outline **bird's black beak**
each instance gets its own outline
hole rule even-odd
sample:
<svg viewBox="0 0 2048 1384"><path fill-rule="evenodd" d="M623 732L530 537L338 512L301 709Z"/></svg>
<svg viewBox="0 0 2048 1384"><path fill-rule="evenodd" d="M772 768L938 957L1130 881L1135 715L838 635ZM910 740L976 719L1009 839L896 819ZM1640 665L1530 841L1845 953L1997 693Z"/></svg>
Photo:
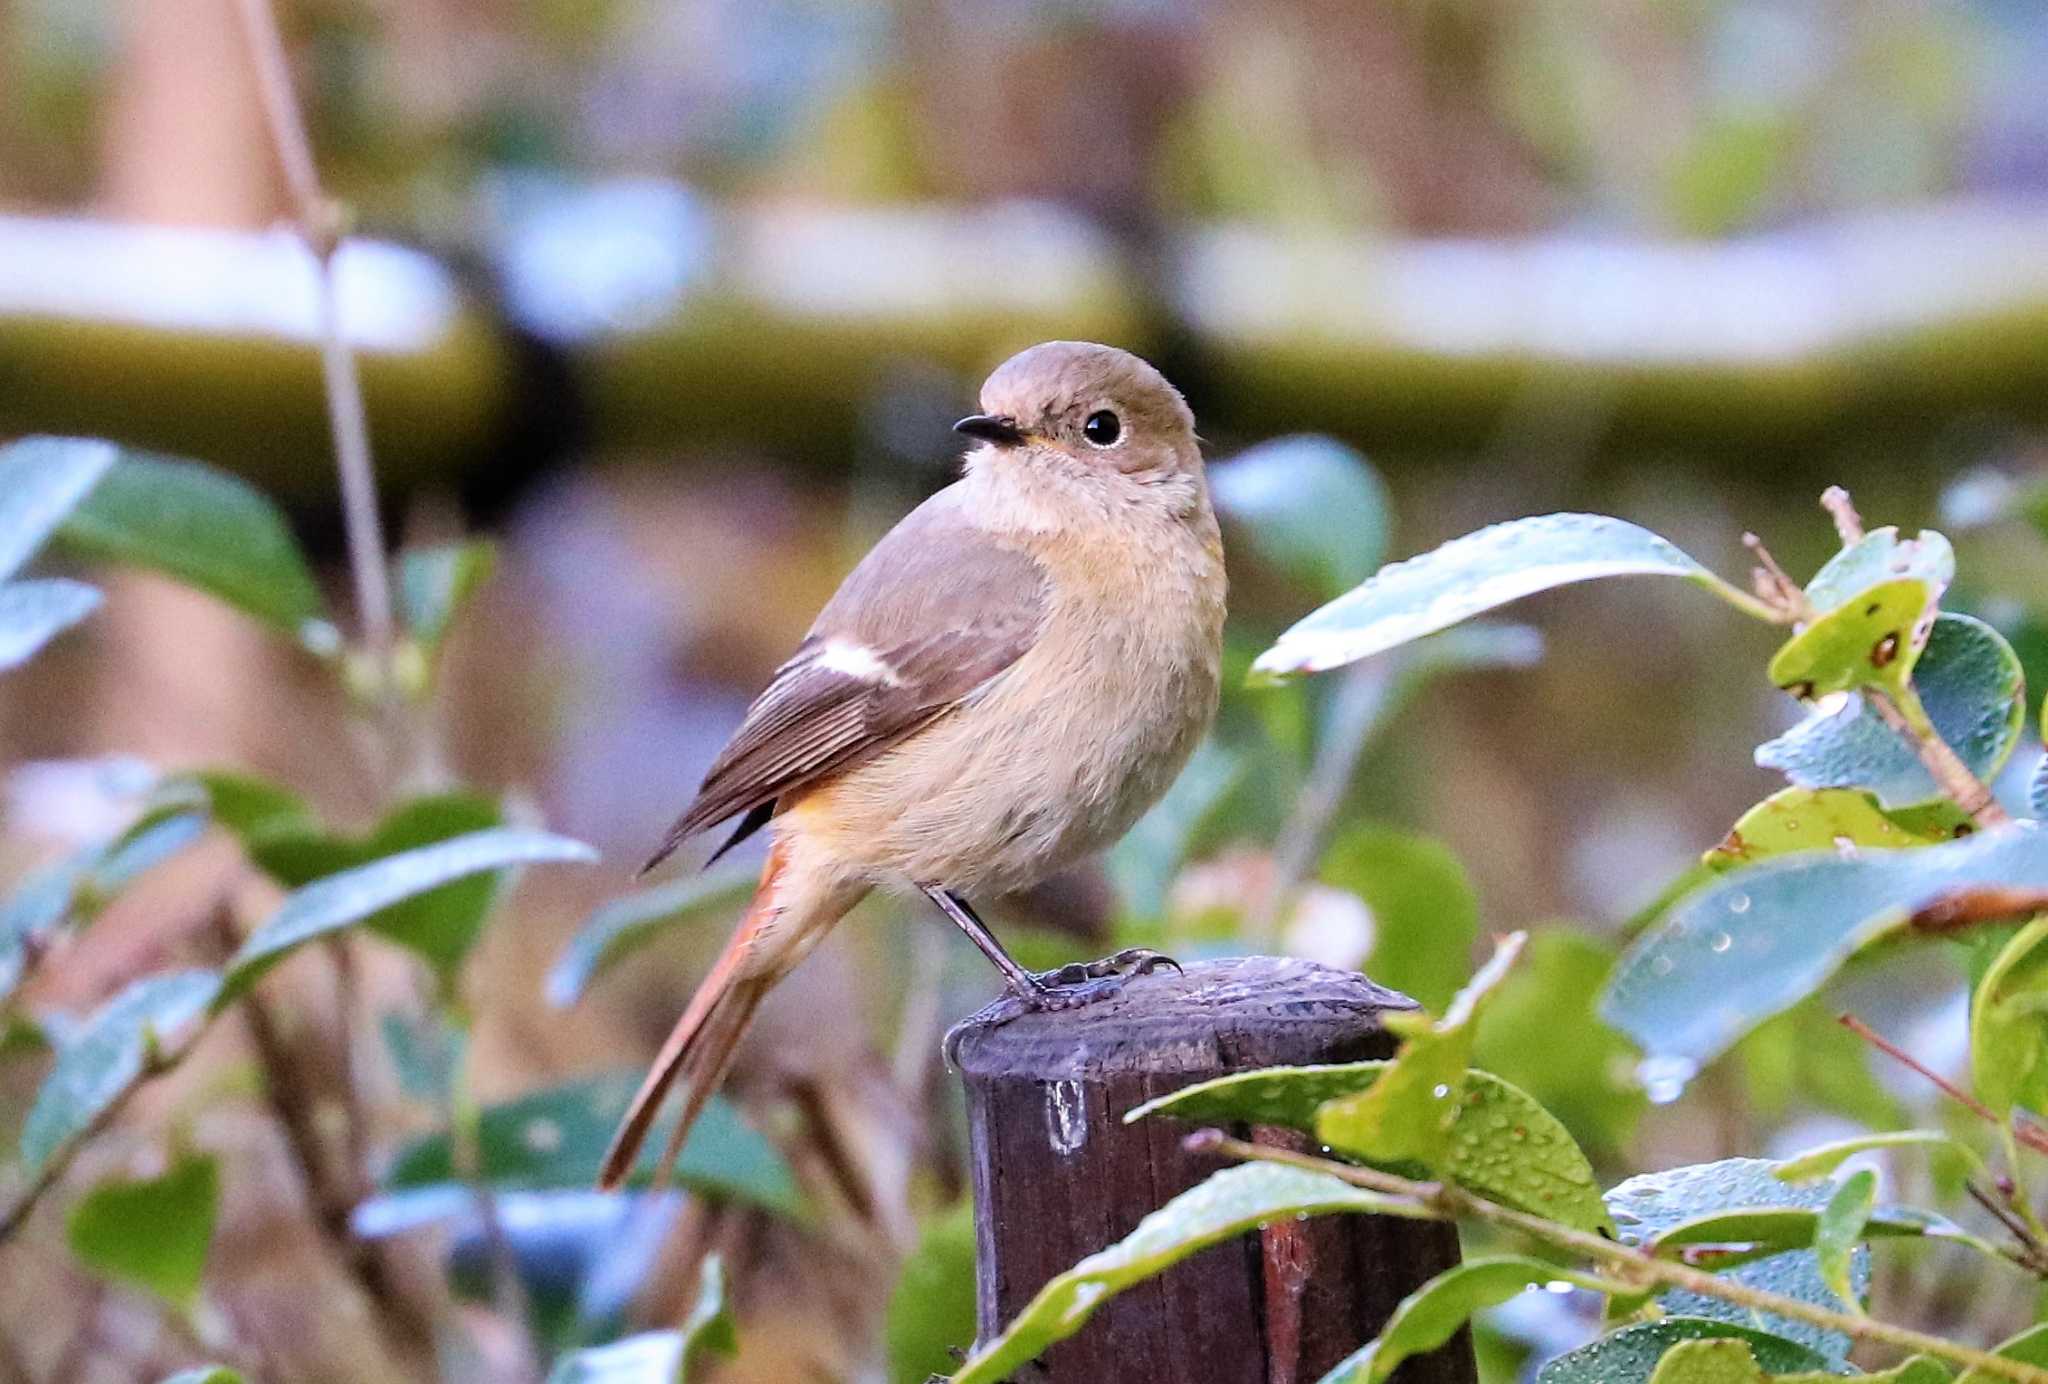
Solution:
<svg viewBox="0 0 2048 1384"><path fill-rule="evenodd" d="M961 419L952 426L955 432L1003 447L1012 447L1024 442L1024 433L1010 417L975 414Z"/></svg>

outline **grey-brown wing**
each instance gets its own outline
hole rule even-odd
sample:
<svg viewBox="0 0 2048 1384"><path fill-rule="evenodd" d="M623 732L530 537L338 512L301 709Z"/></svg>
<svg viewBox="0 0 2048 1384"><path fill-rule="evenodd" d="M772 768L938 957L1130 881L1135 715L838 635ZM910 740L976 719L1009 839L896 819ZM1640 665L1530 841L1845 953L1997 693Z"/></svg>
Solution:
<svg viewBox="0 0 2048 1384"><path fill-rule="evenodd" d="M964 518L955 487L932 498L890 531L850 574L797 650L750 707L740 727L709 770L697 796L669 831L649 869L692 835L740 813L748 816L723 851L765 822L777 797L854 765L914 732L1013 664L1038 639L1049 603L1045 571L1031 555L1001 545Z"/></svg>

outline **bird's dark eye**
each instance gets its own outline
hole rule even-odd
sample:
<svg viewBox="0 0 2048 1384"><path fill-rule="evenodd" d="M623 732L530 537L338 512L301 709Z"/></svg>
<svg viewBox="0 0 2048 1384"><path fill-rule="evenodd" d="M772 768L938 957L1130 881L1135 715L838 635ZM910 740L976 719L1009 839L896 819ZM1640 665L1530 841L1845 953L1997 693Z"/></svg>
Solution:
<svg viewBox="0 0 2048 1384"><path fill-rule="evenodd" d="M1109 447L1116 443L1121 433L1120 421L1115 413L1107 410L1100 410L1093 413L1085 420L1082 431L1087 441L1098 447Z"/></svg>

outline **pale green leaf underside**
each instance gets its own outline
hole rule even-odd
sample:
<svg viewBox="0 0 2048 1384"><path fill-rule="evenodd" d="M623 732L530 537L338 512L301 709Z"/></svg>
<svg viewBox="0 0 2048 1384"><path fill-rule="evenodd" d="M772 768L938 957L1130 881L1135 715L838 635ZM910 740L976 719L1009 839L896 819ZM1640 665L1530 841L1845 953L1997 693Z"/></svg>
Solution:
<svg viewBox="0 0 2048 1384"><path fill-rule="evenodd" d="M272 961L305 942L363 920L396 903L471 875L528 863L595 860L596 852L582 843L543 832L513 828L491 828L383 858L365 866L322 878L288 895L276 913L244 942L223 977L230 993L247 985Z"/></svg>
<svg viewBox="0 0 2048 1384"><path fill-rule="evenodd" d="M0 583L0 672L22 665L52 639L93 612L101 602L100 591L89 585L60 577Z"/></svg>
<svg viewBox="0 0 2048 1384"><path fill-rule="evenodd" d="M1669 575L1693 581L1748 609L1755 601L1730 587L1671 543L1636 525L1606 516L1563 513L1522 519L1491 526L1384 569L1356 589L1327 604L1289 629L1254 665L1254 676L1274 677L1335 667L1382 652L1539 591L1592 579L1628 575Z"/></svg>

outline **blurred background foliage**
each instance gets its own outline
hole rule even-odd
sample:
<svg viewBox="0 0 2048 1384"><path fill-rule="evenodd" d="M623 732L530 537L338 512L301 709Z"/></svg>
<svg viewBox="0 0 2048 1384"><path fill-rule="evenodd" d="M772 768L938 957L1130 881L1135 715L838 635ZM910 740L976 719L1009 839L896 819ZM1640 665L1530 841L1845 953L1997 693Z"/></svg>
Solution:
<svg viewBox="0 0 2048 1384"><path fill-rule="evenodd" d="M1753 529L1800 575L1834 548L1818 485L1845 480L1873 523L1945 522L1964 575L1949 603L1993 621L2048 686L2048 551L2025 521L2048 412L2048 11L2026 1L1404 0L1400 2L847 0L319 0L282 11L324 178L375 244L344 270L395 537L417 551L484 532L497 542L461 621L421 633L431 690L412 790L440 793L423 835L394 820L348 696L306 652L157 573L108 571L105 609L0 684L0 881L110 839L137 805L78 763L129 754L162 771L228 767L291 785L316 821L256 885L218 832L143 875L33 979L26 1005L60 1027L176 952L226 890L289 888L376 849L534 817L605 852L599 869L533 873L439 993L401 954L365 945L351 1061L334 1064L324 974L295 960L266 981L319 1108L366 1099L379 1195L357 1208L357 1235L396 1245L448 1378L521 1378L560 1346L683 1321L707 1253L723 1258L742 1349L716 1379L922 1379L971 1328L958 1110L937 1038L994 989L981 961L921 910L865 908L772 1000L685 1178L689 1193L623 1206L583 1192L626 1073L658 1044L734 912L732 877L631 878L762 680L864 546L947 475L981 374L1042 336L1102 337L1147 353L1187 390L1209 441L1232 567L1235 674L1288 623L1389 560L1495 519L1555 508L1626 514L1731 574ZM1885 1124L1930 1093L1891 1082L1819 1004L1773 1019L1670 1104L1654 1105L1591 1001L1616 952L1668 886L1779 780L1749 758L1798 711L1760 675L1771 637L1665 583L1620 583L1541 596L1495 623L1304 685L1238 693L1172 797L1101 865L988 910L1038 965L1133 941L1179 950L1280 948L1350 966L1441 1005L1490 933L1534 924L1532 948L1485 1018L1477 1057L1556 1111L1610 1176ZM78 431L181 452L242 474L285 504L329 598L345 588L303 258L265 231L286 209L229 0L8 0L0 20L0 434ZM118 1122L86 1173L167 1179L220 1200L196 1342L240 1338L287 1378L374 1377L351 1347L352 1283L321 1258L246 1042L216 1035ZM65 1249L63 1217L48 1209L0 1255L0 1329L24 1378L132 1379L196 1358L194 1329ZM1920 953L1859 966L1842 985L1937 1068L1959 973ZM1554 1298L1502 1313L1486 1358L1502 1372L1591 1331ZM0 1067L10 1139L46 1067L26 1050ZM495 1216L454 1185L453 1129L473 1128ZM1929 1322L1986 1307L1924 1272L1914 1299Z"/></svg>

